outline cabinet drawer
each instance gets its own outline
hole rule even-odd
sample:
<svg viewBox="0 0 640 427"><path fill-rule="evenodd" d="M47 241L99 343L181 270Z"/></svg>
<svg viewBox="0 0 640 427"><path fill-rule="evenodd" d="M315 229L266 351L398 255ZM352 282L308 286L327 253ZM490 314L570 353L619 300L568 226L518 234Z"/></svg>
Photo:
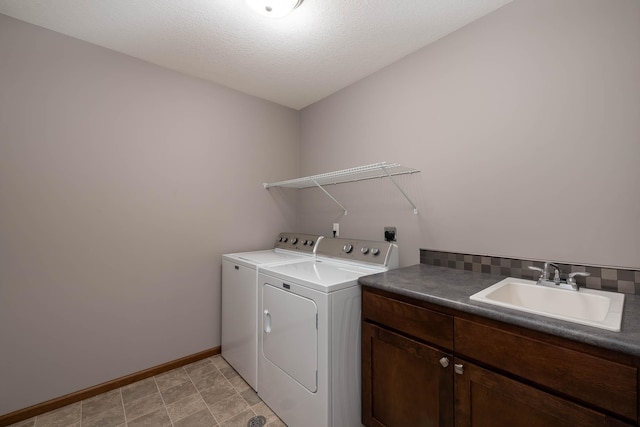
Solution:
<svg viewBox="0 0 640 427"><path fill-rule="evenodd" d="M563 394L612 412L632 420L637 420L637 368L599 357L498 329L456 317L455 322L455 350L457 354L465 355L504 371Z"/></svg>
<svg viewBox="0 0 640 427"><path fill-rule="evenodd" d="M449 349L453 348L453 317L414 305L409 304L368 292L363 288L362 310L363 314L363 319L382 324L390 328L427 342Z"/></svg>

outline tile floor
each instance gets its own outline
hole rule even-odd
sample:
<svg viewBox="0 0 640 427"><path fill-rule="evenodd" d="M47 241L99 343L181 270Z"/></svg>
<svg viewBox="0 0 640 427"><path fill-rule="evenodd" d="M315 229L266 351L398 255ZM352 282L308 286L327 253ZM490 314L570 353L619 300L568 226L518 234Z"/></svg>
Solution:
<svg viewBox="0 0 640 427"><path fill-rule="evenodd" d="M157 427L246 427L250 419L257 415L266 417L266 427L286 427L284 423L267 407L250 387L221 356L217 355L194 363L67 406L12 425L9 427L138 427L142 426Z"/></svg>

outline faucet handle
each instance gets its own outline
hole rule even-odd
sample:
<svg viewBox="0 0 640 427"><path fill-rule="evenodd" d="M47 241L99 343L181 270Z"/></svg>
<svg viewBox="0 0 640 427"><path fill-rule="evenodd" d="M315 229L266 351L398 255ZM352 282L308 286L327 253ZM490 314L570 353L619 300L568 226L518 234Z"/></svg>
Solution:
<svg viewBox="0 0 640 427"><path fill-rule="evenodd" d="M590 273L586 272L572 272L571 274L570 272L567 278L567 283L574 284L575 282L575 277L578 276L585 277L590 276Z"/></svg>
<svg viewBox="0 0 640 427"><path fill-rule="evenodd" d="M540 272L540 278L543 278L545 274L545 269L539 267L533 266L529 266L527 267L531 270Z"/></svg>

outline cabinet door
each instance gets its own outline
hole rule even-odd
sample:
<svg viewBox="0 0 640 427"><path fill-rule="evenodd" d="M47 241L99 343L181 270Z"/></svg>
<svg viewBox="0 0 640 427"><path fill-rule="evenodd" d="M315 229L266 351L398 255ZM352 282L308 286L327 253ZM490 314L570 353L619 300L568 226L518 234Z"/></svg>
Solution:
<svg viewBox="0 0 640 427"><path fill-rule="evenodd" d="M597 408L601 408L631 420L638 419L638 369L631 363L621 363L581 351L552 343L543 339L535 339L512 330L508 331L496 326L489 326L478 322L457 317L454 322L455 326L455 345L456 355L463 357L467 356L487 366L492 366L515 377L521 378L540 387L556 392Z"/></svg>
<svg viewBox="0 0 640 427"><path fill-rule="evenodd" d="M532 387L456 358L455 395L456 427L579 427L622 425L602 414L549 394Z"/></svg>
<svg viewBox="0 0 640 427"><path fill-rule="evenodd" d="M396 427L418 426L431 427L449 427L453 425L453 385L452 356L426 345L389 331L366 322L362 322L362 351L363 423L369 427L377 426Z"/></svg>

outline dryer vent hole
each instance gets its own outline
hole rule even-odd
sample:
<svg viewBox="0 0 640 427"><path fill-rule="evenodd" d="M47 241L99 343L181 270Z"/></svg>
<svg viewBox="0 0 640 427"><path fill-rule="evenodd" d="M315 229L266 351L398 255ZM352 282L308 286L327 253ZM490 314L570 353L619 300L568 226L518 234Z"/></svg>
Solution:
<svg viewBox="0 0 640 427"><path fill-rule="evenodd" d="M266 418L263 416L255 416L248 421L247 427L261 427L265 425L266 423Z"/></svg>

